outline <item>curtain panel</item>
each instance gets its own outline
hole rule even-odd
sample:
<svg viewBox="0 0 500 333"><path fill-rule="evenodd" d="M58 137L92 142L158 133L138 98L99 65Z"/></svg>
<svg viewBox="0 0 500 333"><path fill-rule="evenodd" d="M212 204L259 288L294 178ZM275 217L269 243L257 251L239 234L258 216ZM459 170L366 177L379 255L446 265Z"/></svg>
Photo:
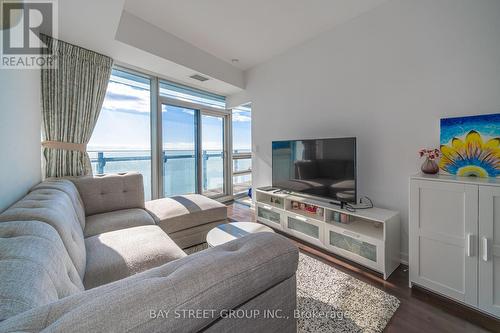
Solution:
<svg viewBox="0 0 500 333"><path fill-rule="evenodd" d="M90 159L86 151L86 146L90 139L99 115L104 99L112 68L113 62L111 58L83 48L46 36L41 36L48 47L48 51L55 59L53 66L41 69L42 121L42 152L44 159L44 173L45 177L79 176L92 174Z"/></svg>

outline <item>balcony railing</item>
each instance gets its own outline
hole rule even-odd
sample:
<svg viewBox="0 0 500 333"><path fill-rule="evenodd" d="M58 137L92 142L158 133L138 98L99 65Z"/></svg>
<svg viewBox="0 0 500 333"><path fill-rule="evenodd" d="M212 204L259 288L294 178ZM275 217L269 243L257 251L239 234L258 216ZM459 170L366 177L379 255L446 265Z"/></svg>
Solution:
<svg viewBox="0 0 500 333"><path fill-rule="evenodd" d="M251 163L252 154L249 152L240 152L236 150L233 153L233 195L237 198L246 196L249 188L252 186L252 181L251 176L252 172ZM250 163L245 163L246 160Z"/></svg>
<svg viewBox="0 0 500 333"><path fill-rule="evenodd" d="M97 152L97 158L90 159L92 163L97 163L97 171L99 174L104 172L105 165L109 162L116 162L139 161L150 161L151 157L147 155L143 156L131 156L109 157L105 157L103 152ZM167 155L164 151L163 161L165 164L168 160L185 159L191 159L197 156L194 154L185 154ZM202 158L205 160L216 157L222 157L222 153L208 153L207 151L203 151ZM122 153L122 151L119 152Z"/></svg>
<svg viewBox="0 0 500 333"><path fill-rule="evenodd" d="M91 158L91 162L95 167L96 174L102 174L106 172L106 166L111 163L138 162L144 161L148 163L141 167L137 166L128 170L126 166L119 167L120 171L137 171L149 176L151 166L150 162L151 158L149 151L90 151ZM251 153L240 153L236 150L233 154L233 190L234 194L243 193L251 186L251 180L250 176L252 172L251 166L245 167L244 160L251 160ZM202 158L206 163L202 163L203 191L218 190L220 189L208 189L208 182L209 176L207 170L207 166L210 159L223 158L223 153L203 150L202 153ZM196 158L196 154L190 153L176 153L172 151L163 151L163 162L165 166L170 161L186 159L192 159ZM234 181L237 177L243 180L238 183ZM145 184L147 192L149 184ZM118 172L115 167L112 172ZM244 168L240 168L242 164Z"/></svg>

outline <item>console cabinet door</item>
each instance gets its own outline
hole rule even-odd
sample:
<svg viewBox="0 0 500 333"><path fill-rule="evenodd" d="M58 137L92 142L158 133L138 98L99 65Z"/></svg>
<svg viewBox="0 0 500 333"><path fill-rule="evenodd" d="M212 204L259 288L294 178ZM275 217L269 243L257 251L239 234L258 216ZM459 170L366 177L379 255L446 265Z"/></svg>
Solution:
<svg viewBox="0 0 500 333"><path fill-rule="evenodd" d="M269 226L282 230L282 211L277 209L276 208L266 204L257 203L257 220Z"/></svg>
<svg viewBox="0 0 500 333"><path fill-rule="evenodd" d="M287 214L285 218L285 226L284 230L288 233L298 238L321 247L323 246L324 222L319 221L312 219L307 218L303 216L295 214Z"/></svg>
<svg viewBox="0 0 500 333"><path fill-rule="evenodd" d="M479 308L500 318L500 189L496 187L486 186L481 186L479 193L479 254Z"/></svg>
<svg viewBox="0 0 500 333"><path fill-rule="evenodd" d="M410 278L412 282L462 302L472 305L477 306L478 254L478 186L434 181L412 180L410 188Z"/></svg>

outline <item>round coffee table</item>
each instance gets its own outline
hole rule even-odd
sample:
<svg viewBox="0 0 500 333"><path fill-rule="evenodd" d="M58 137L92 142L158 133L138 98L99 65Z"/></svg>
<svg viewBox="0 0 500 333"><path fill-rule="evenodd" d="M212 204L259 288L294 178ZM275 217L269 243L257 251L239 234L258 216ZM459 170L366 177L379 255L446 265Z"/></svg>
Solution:
<svg viewBox="0 0 500 333"><path fill-rule="evenodd" d="M261 232L274 232L271 228L266 226L259 223L251 222L234 222L220 225L214 228L208 232L206 240L209 247L214 247L242 237L249 234Z"/></svg>

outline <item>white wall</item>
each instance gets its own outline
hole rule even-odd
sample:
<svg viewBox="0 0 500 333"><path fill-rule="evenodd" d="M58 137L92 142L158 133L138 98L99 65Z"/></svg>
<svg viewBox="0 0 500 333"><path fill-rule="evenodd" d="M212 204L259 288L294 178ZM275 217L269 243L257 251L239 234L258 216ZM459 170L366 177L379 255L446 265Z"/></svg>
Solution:
<svg viewBox="0 0 500 333"><path fill-rule="evenodd" d="M271 141L281 139L353 136L358 138L358 161L359 195L369 195L378 206L399 210L402 216L402 244L403 259L407 259L408 243L408 177L418 171L417 150L422 147L437 147L439 143L439 121L440 117L500 112L500 0L392 0L387 3L247 72L247 91L252 100L254 164L254 186L270 185L271 181Z"/></svg>
<svg viewBox="0 0 500 333"><path fill-rule="evenodd" d="M0 69L0 212L22 197L34 185L41 180L40 129L40 72L36 70L10 70Z"/></svg>
<svg viewBox="0 0 500 333"><path fill-rule="evenodd" d="M242 90L244 91L234 94L227 96L226 101L226 108L228 109L237 107L251 102L251 98L246 90Z"/></svg>

